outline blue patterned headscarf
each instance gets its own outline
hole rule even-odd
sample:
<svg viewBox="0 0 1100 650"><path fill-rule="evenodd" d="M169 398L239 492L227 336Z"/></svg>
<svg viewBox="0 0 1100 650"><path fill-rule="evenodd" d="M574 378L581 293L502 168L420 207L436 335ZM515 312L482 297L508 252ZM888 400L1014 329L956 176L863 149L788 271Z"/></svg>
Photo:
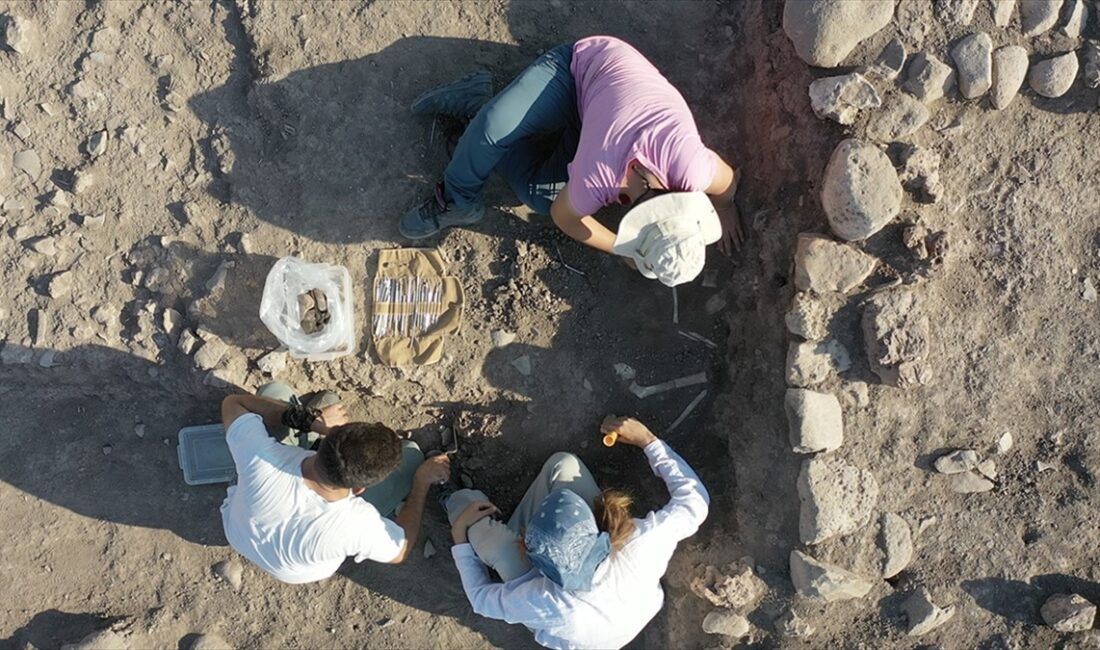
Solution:
<svg viewBox="0 0 1100 650"><path fill-rule="evenodd" d="M578 495L570 490L562 488L551 492L543 501L526 528L525 543L530 561L548 578L568 591L587 591L591 589L593 576L597 567L610 553L610 541L608 535L599 531L593 514L588 504Z"/></svg>

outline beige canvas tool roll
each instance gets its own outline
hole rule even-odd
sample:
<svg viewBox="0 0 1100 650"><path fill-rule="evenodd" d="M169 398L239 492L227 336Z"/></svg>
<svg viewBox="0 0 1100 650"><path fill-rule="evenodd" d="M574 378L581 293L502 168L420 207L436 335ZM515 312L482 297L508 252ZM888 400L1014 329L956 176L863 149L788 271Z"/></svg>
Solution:
<svg viewBox="0 0 1100 650"><path fill-rule="evenodd" d="M371 328L375 350L381 362L391 366L433 364L441 359L446 335L458 328L461 322L464 298L461 286L456 278L445 276L446 268L442 255L435 249L392 249L379 251L378 268L373 282Z"/></svg>

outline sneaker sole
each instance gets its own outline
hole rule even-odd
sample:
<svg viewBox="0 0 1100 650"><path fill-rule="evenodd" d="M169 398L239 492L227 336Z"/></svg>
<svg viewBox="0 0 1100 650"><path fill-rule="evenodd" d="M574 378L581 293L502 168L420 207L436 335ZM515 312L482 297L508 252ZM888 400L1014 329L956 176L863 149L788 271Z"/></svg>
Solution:
<svg viewBox="0 0 1100 650"><path fill-rule="evenodd" d="M457 81L445 86L435 88L426 92L420 96L411 104L410 109L414 114L425 114L429 112L421 106L442 94L447 94L458 91L473 90L478 90L483 88L486 102L492 97L492 86L491 75L487 72L477 73L469 79Z"/></svg>
<svg viewBox="0 0 1100 650"><path fill-rule="evenodd" d="M428 238L433 236L448 228L473 225L480 222L485 216L484 208L477 218L471 219L440 220L441 224L439 228L428 233L412 235L407 233L399 227L400 234L407 239L414 240L419 240Z"/></svg>

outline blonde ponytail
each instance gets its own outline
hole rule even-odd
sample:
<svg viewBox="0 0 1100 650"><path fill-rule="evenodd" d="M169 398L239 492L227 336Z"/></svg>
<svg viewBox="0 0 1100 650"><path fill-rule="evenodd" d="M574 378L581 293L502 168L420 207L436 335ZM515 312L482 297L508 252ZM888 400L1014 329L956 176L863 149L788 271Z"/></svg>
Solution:
<svg viewBox="0 0 1100 650"><path fill-rule="evenodd" d="M609 535L613 553L619 551L632 536L635 530L635 525L631 513L632 498L624 492L613 489L608 489L601 492L594 502L594 513L599 529Z"/></svg>

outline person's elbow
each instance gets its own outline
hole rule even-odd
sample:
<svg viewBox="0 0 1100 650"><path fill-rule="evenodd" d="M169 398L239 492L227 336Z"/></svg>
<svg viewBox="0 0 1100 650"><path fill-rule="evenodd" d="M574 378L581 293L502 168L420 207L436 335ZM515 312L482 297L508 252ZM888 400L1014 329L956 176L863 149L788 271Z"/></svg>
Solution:
<svg viewBox="0 0 1100 650"><path fill-rule="evenodd" d="M406 540L403 544L400 550L396 556L386 564L398 565L399 564L403 564L407 558L409 554L409 545Z"/></svg>

